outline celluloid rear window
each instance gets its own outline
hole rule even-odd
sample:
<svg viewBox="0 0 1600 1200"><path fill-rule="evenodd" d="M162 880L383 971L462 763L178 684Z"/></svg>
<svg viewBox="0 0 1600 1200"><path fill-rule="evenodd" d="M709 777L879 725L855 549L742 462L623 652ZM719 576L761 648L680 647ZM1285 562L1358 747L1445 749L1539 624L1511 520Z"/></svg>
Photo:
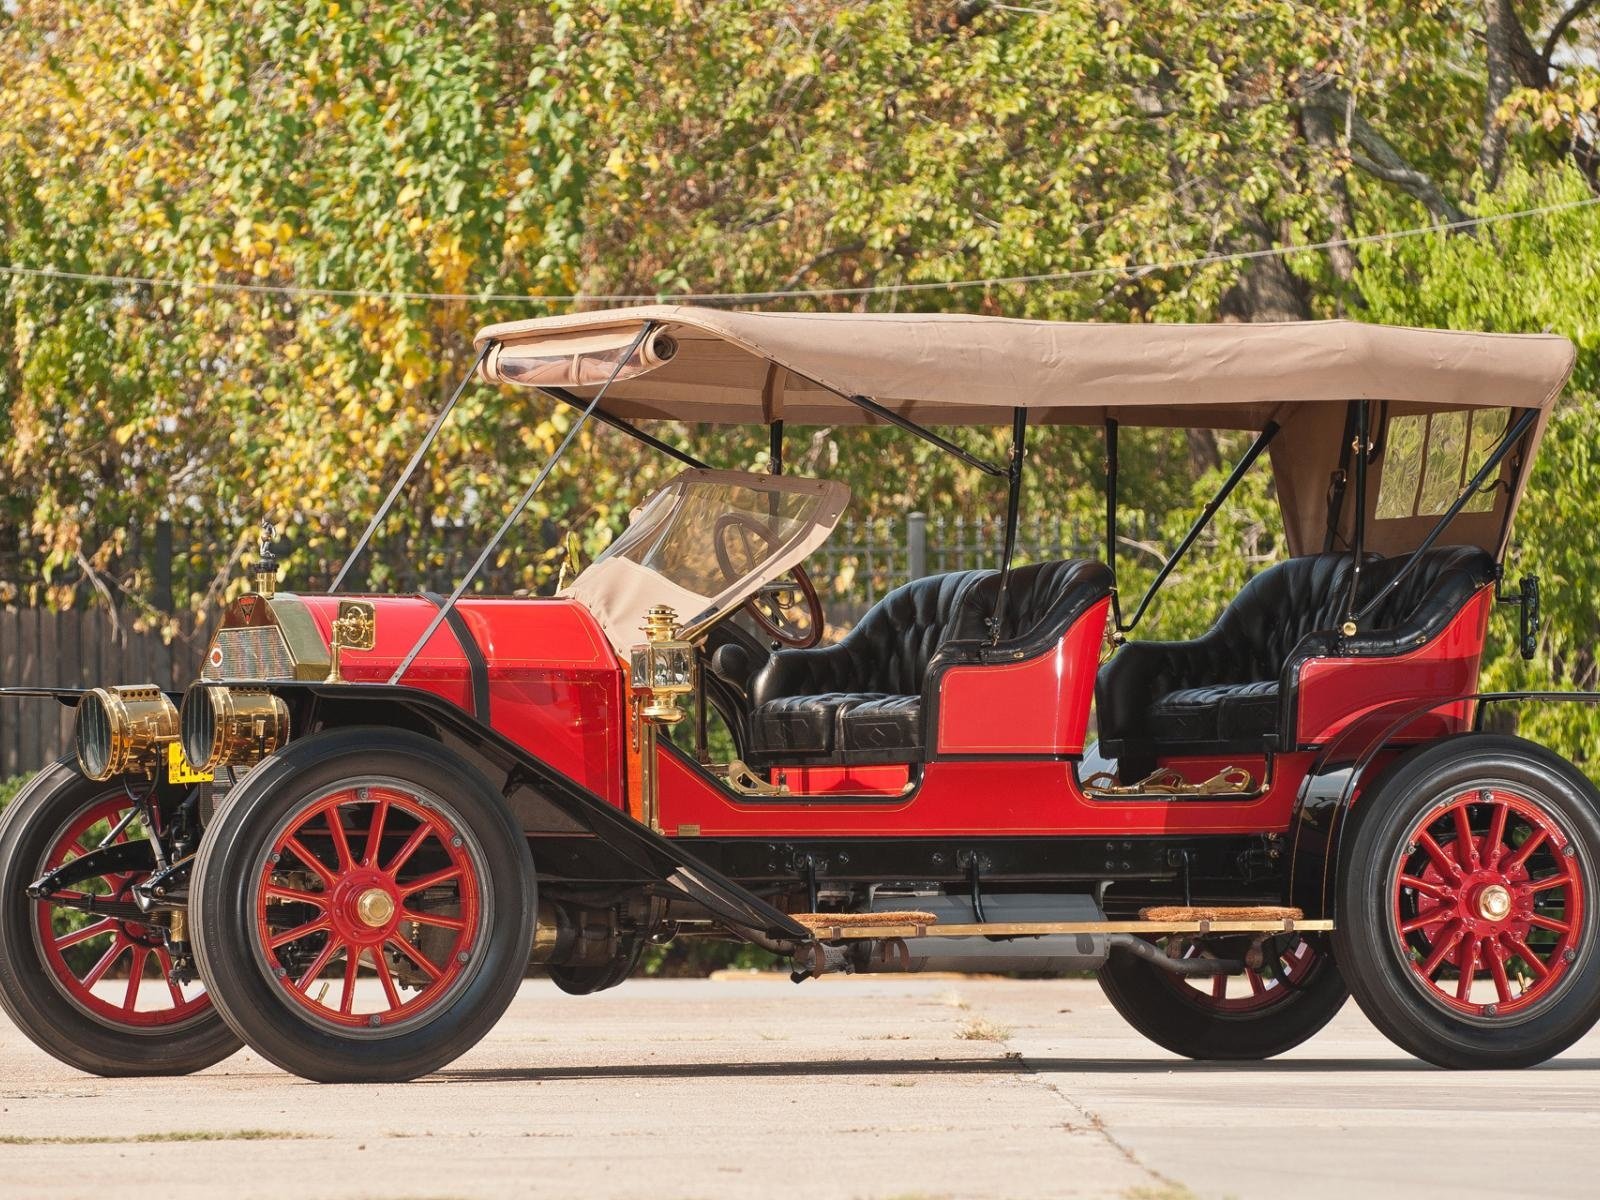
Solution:
<svg viewBox="0 0 1600 1200"><path fill-rule="evenodd" d="M1380 483L1375 515L1380 520L1442 515L1497 447L1507 428L1509 409L1499 408L1395 415L1388 420L1380 466ZM1494 508L1495 492L1492 486L1473 495L1463 507L1465 512L1488 512Z"/></svg>

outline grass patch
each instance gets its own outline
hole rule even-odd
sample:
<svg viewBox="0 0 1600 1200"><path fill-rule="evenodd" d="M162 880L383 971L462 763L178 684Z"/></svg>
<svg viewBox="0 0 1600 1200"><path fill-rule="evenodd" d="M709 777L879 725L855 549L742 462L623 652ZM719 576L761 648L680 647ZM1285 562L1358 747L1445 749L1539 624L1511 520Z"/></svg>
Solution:
<svg viewBox="0 0 1600 1200"><path fill-rule="evenodd" d="M4 809L7 803L17 795L28 780L28 776L19 776L9 779L0 779L0 810Z"/></svg>
<svg viewBox="0 0 1600 1200"><path fill-rule="evenodd" d="M255 1129L238 1130L183 1130L116 1136L89 1135L47 1136L0 1135L0 1145L48 1146L53 1145L103 1145L227 1141L308 1140L320 1136L301 1132Z"/></svg>
<svg viewBox="0 0 1600 1200"><path fill-rule="evenodd" d="M1012 1031L1010 1027L990 1021L981 1017L972 1017L961 1024L956 1031L957 1038L962 1040L1004 1042L1011 1036Z"/></svg>

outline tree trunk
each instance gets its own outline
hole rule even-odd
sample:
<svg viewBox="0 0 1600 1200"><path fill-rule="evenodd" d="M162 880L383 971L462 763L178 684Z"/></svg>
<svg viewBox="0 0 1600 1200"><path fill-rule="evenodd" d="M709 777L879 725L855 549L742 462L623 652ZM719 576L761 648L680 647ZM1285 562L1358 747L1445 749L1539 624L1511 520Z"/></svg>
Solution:
<svg viewBox="0 0 1600 1200"><path fill-rule="evenodd" d="M1478 155L1483 191L1490 191L1496 185L1507 142L1506 130L1496 114L1516 84L1513 38L1523 33L1510 0L1485 0L1487 72L1483 131Z"/></svg>

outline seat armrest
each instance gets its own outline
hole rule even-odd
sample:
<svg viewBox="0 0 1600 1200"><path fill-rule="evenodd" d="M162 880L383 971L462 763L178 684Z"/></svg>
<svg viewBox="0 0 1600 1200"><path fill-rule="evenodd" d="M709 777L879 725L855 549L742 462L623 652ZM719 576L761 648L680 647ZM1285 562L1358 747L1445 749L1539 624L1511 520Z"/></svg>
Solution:
<svg viewBox="0 0 1600 1200"><path fill-rule="evenodd" d="M801 695L819 695L838 692L872 691L859 676L859 665L842 642L824 648L780 650L772 654L767 663L755 676L751 683L751 701L756 707L778 697Z"/></svg>

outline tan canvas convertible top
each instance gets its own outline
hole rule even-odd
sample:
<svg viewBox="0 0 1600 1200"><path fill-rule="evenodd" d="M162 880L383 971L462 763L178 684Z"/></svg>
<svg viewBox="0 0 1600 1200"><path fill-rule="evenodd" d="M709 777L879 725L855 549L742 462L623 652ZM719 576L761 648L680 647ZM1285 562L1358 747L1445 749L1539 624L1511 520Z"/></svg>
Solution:
<svg viewBox="0 0 1600 1200"><path fill-rule="evenodd" d="M1014 408L1027 409L1029 425L1104 423L1253 430L1275 421L1282 429L1270 450L1292 553L1321 549L1328 523L1328 479L1338 468L1350 400L1384 401L1393 414L1483 408L1541 410L1520 457L1530 456L1574 363L1575 349L1567 338L1390 327L1346 321L1214 325L1064 323L955 314L827 314L730 311L658 304L491 325L477 333L478 347L492 344L481 371L491 381L560 388L590 398L649 320L656 329L612 382L602 405L614 417L719 423L862 424L879 419L846 398L860 395L922 425L1009 424ZM1500 549L1509 494L1501 493L1491 511L1460 514L1450 538ZM1380 521L1367 543L1380 553L1403 549L1422 521ZM1508 459L1504 472L1520 486L1527 476ZM1335 521L1346 528L1354 515L1346 510Z"/></svg>

